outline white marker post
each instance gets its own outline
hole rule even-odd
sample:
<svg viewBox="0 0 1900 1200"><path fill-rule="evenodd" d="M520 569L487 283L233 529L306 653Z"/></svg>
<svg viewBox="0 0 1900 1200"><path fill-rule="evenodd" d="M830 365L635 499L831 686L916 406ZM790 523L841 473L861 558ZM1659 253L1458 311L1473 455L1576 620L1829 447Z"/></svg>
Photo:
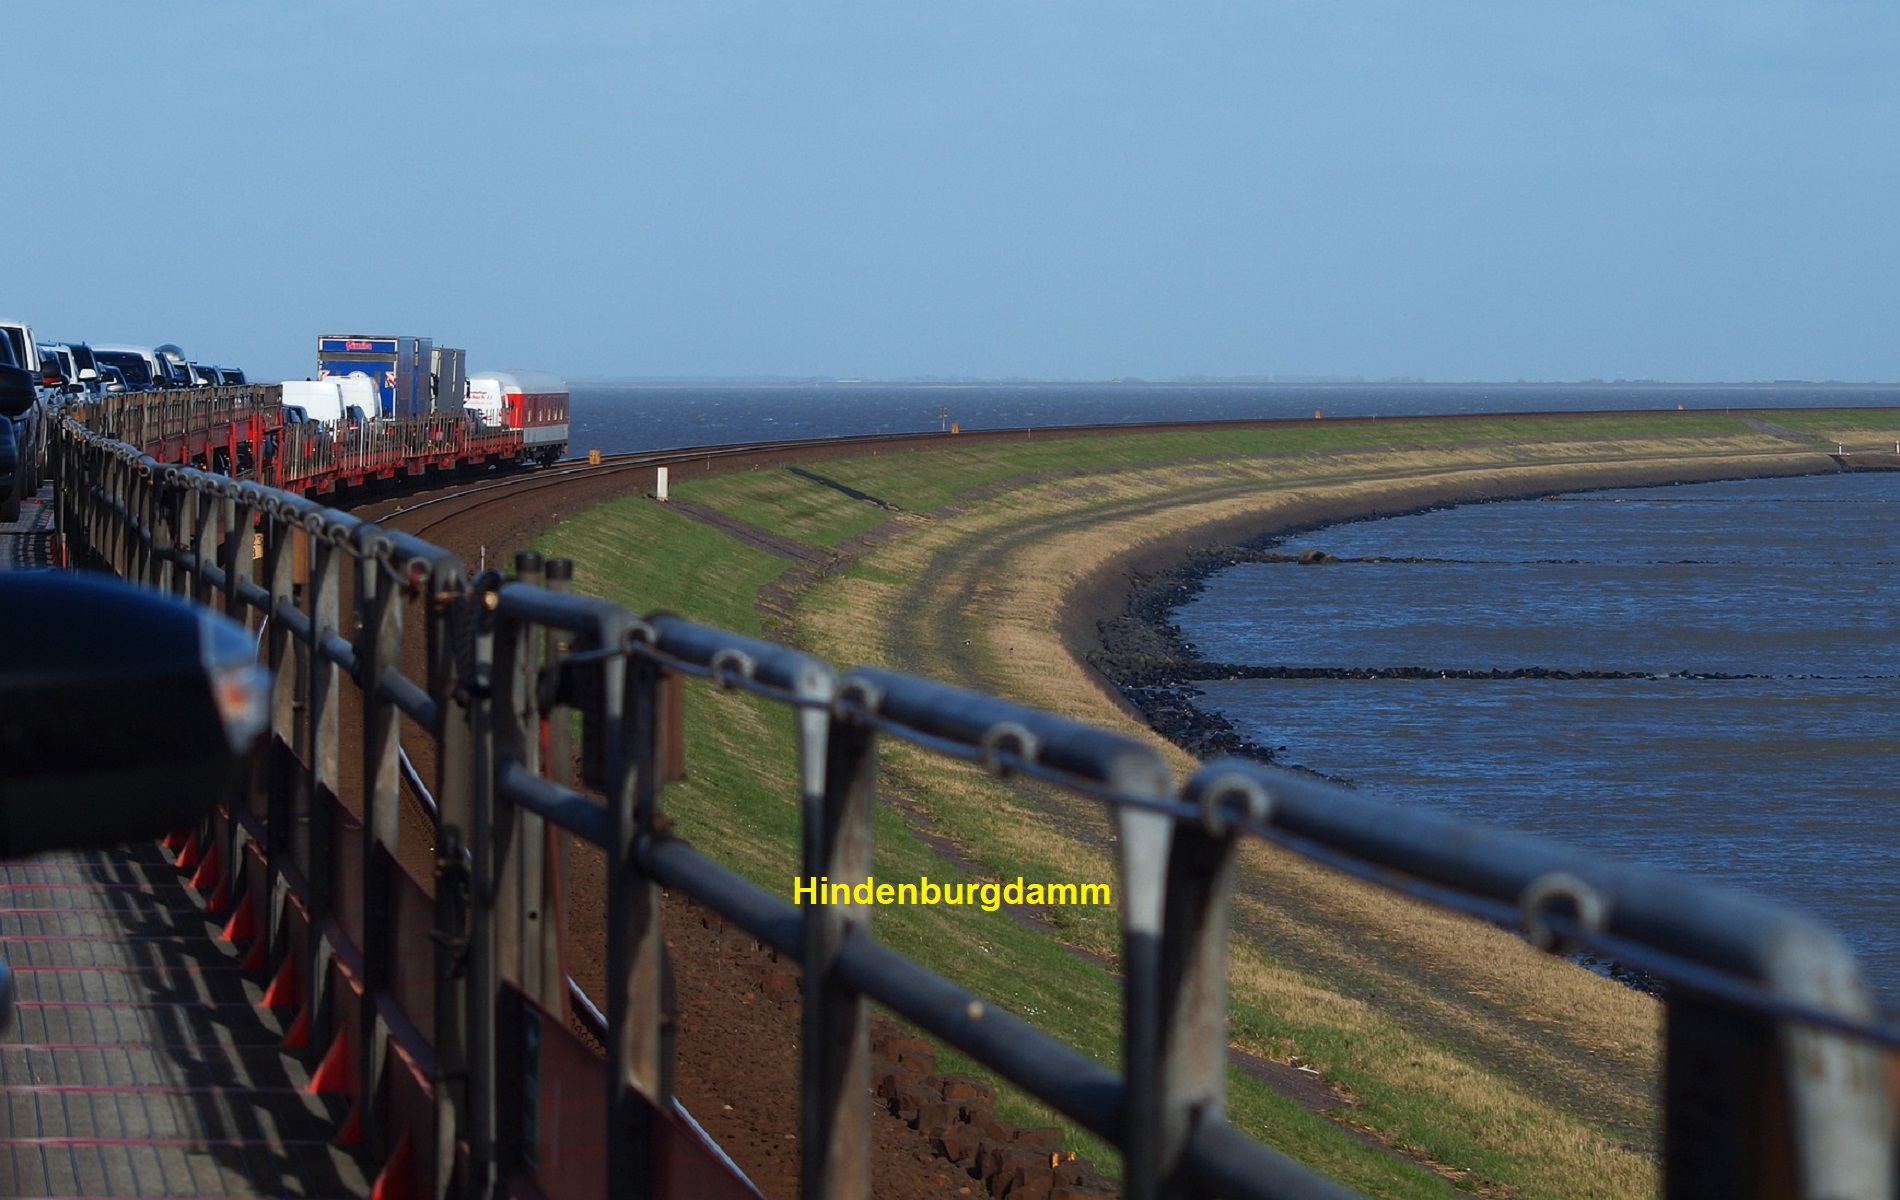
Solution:
<svg viewBox="0 0 1900 1200"><path fill-rule="evenodd" d="M669 467L659 465L656 469L656 477L655 496L658 501L665 503L668 499L668 485Z"/></svg>

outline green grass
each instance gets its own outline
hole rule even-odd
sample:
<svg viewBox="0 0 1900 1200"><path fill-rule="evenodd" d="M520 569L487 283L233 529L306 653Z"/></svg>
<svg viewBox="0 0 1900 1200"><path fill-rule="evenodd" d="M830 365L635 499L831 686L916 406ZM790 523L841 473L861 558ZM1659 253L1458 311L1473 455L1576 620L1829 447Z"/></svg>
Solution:
<svg viewBox="0 0 1900 1200"><path fill-rule="evenodd" d="M688 688L688 780L667 789L665 804L678 832L741 875L788 899L797 868L800 834L791 721L783 708L695 683ZM1110 1066L1121 1055L1121 992L1106 970L996 910L891 906L873 911L877 938ZM562 521L544 534L537 549L574 560L581 587L642 612L661 608L740 632L759 632L751 595L788 565L640 497L627 497ZM1270 1113L1287 1150L1360 1187L1395 1196L1443 1194L1432 1174L1375 1150L1247 1077L1238 1077L1231 1101L1237 1111ZM974 881L924 846L896 811L881 804L874 822L874 874L890 881ZM818 487L788 473L761 473L730 493L750 497L747 519L785 533L768 506L775 492L785 498L795 526L807 534L827 527L791 498L801 493L769 478ZM996 1081L998 1114L1023 1126L1072 1123L952 1050L944 1050L938 1069L971 1073ZM1112 953L1118 928L1112 913L1074 909L1059 914L1067 940ZM958 833L978 843L999 878L1055 879L1056 873L1001 851L1001 839L979 835L964 822ZM929 767L918 752L894 748L885 754L886 785L927 794ZM1108 1143L1072 1127L1065 1145L1106 1173L1119 1173L1119 1157ZM883 511L820 487L821 491L881 516Z"/></svg>
<svg viewBox="0 0 1900 1200"><path fill-rule="evenodd" d="M798 868L800 819L793 768L795 745L788 711L748 696L721 693L697 682L687 688L688 782L669 786L664 803L676 830L718 861L787 900ZM1099 964L1055 946L1049 936L980 908L884 906L874 910L874 928L880 940L1110 1066L1120 1060L1120 986ZM643 613L661 608L751 634L759 629L751 595L788 565L642 498L627 498L569 518L547 531L536 548L574 560L581 587ZM1354 1186L1397 1197L1443 1195L1433 1174L1364 1144L1331 1122L1306 1112L1249 1077L1235 1078L1230 1102L1235 1112L1272 1128L1275 1145ZM874 875L884 881L972 882L918 839L895 809L880 805L874 820ZM1113 1148L959 1054L945 1049L938 1069L976 1074L998 1085L998 1114L1023 1126L1061 1124L1070 1129L1064 1145L1113 1176L1120 1162ZM1001 838L980 834L982 824L1005 819L998 813L971 813L950 824L981 849L999 879L1060 877L1035 862L1003 852ZM774 496L817 486L784 472L760 473L729 494L747 496L748 520L785 533L770 507ZM1119 936L1117 919L1107 911L1073 910L1060 914L1064 939L1112 954ZM924 789L917 752L893 747L884 758L885 787L892 790ZM829 526L795 501L787 503L793 524L811 537Z"/></svg>
<svg viewBox="0 0 1900 1200"><path fill-rule="evenodd" d="M1844 443L1849 450L1889 449L1900 436L1900 412L1892 409L1806 409L1778 411L1760 414L1763 418L1786 428L1815 435L1818 442Z"/></svg>
<svg viewBox="0 0 1900 1200"><path fill-rule="evenodd" d="M575 562L575 590L615 600L641 615L660 610L675 612L699 622L757 636L761 622L753 602L758 590L790 565L789 561L736 543L709 527L638 495L624 497L562 520L545 530L535 546L550 557L567 557Z"/></svg>
<svg viewBox="0 0 1900 1200"><path fill-rule="evenodd" d="M1739 417L1709 412L1431 421L1320 421L1257 429L1093 437L1041 435L1000 443L941 441L925 449L895 449L822 463L815 471L917 514L939 510L1008 481L1150 466L1493 444L1507 447L1655 438L1758 437ZM1121 1012L1119 987L1101 966L1057 943L1113 960L1120 940L1116 916L1086 909L1057 912L1057 938L980 909L879 907L873 929L885 943L1029 1020L1104 1064L1118 1062ZM668 788L665 803L678 831L716 859L787 900L798 865L800 830L790 716L782 707L696 685L688 688L688 782ZM577 586L645 613L659 607L754 636L760 630L755 594L789 565L650 501L630 497L572 517L549 530L537 548L577 560ZM1462 1125L1376 1070L1379 1055L1438 1052L1410 1034L1374 1046L1299 1012L1274 1013L1237 1001L1232 1012L1234 1043L1281 1055L1290 1046L1317 1060L1356 1097L1352 1117L1376 1126L1392 1143L1471 1172L1463 1186L1522 1190L1523 1166L1475 1118ZM1234 1073L1227 1102L1235 1122L1301 1161L1371 1195L1442 1196L1447 1183L1431 1170L1381 1150L1242 1073ZM884 791L911 797L932 816L935 829L1000 878L1099 880L1056 871L1021 834L1027 818L1004 805L994 783L961 781L923 762L921 751L892 747L881 764ZM892 518L888 511L782 469L712 477L675 486L678 494L809 545L829 547ZM968 881L913 834L901 813L880 805L875 820L874 874L883 881ZM1900 420L1896 413L1777 413L1767 418L1794 429L1881 428ZM1016 1089L999 1085L999 1112L1022 1125L1068 1124ZM1112 1172L1114 1151L1093 1137L1071 1132L1068 1146ZM859 561L850 576L898 586L907 581L869 561ZM940 1070L985 1073L954 1052L943 1052Z"/></svg>
<svg viewBox="0 0 1900 1200"><path fill-rule="evenodd" d="M684 482L672 488L675 494L812 546L834 546L850 537L869 531L893 516L887 510L781 468L720 475ZM831 464L818 464L821 472Z"/></svg>
<svg viewBox="0 0 1900 1200"><path fill-rule="evenodd" d="M1177 462L1194 462L1508 442L1594 441L1655 436L1719 436L1747 432L1742 420L1729 414L1697 411L1577 416L1466 419L1446 421L1328 420L1256 428L1099 436L1033 433L1018 441L958 443L955 438L909 447L883 447L873 453L815 464L810 470L916 514L940 509L972 490L1019 478ZM676 494L814 546L834 546L891 518L891 512L781 468L696 479L675 485Z"/></svg>

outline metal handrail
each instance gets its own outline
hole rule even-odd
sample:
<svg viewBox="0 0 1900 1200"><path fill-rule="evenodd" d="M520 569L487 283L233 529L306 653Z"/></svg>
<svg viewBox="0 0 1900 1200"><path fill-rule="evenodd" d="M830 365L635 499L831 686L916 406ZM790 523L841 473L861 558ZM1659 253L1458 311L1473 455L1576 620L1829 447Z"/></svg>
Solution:
<svg viewBox="0 0 1900 1200"><path fill-rule="evenodd" d="M1892 1118L1880 1048L1900 1046L1900 1030L1878 1017L1842 940L1808 918L1729 890L1392 805L1248 761L1206 763L1181 787L1147 743L983 694L870 666L843 672L793 649L547 587L546 563L524 555L513 579L475 578L446 551L289 496L153 460L65 418L54 442L67 559L271 619L261 638L278 677L277 734L309 780L294 796L271 795L263 835L293 853L286 826L337 780L337 673L353 678L363 696L362 898L325 896L328 852L312 834L299 863L318 920L349 899L365 930L366 1023L383 1038L405 1036L388 936L376 927L380 862L396 850L395 795L405 768L418 795L429 792L398 744L399 713L414 717L435 743L438 858L434 1059L440 1071L435 1137L467 1141L466 1191L485 1197L522 1157L520 1120L499 1082L521 1051L502 1036L507 988L555 1014L571 1002L557 934L526 914L557 911L560 885L539 850L558 827L607 854L609 987L604 1018L606 1187L641 1195L654 1160L655 1114L673 1111L658 889L672 887L801 962L805 971L802 1180L806 1195L868 1196L868 1009L873 998L1028 1089L1122 1150L1128 1197L1174 1196L1208 1186L1232 1196L1336 1197L1342 1189L1226 1126L1226 935L1240 841L1263 839L1360 878L1510 927L1542 947L1591 946L1667 979L1664 1131L1666 1195L1720 1194L1731 1179L1759 1194L1891 1199L1894 1180ZM795 906L736 876L670 834L663 813L663 681L682 673L783 704L796 731L804 874L849 882L868 877L879 738L888 737L1104 801L1118 824L1124 1013L1120 1075L876 941L859 906ZM400 672L405 601L422 602L429 680L418 684ZM379 1050L359 1047L363 1110L383 1113ZM567 713L581 713L584 791L565 778ZM1765 1154L1789 1163L1784 1192L1754 1182ZM353 562L356 594L345 605L338 565ZM263 558L247 567L253 533L262 533Z"/></svg>

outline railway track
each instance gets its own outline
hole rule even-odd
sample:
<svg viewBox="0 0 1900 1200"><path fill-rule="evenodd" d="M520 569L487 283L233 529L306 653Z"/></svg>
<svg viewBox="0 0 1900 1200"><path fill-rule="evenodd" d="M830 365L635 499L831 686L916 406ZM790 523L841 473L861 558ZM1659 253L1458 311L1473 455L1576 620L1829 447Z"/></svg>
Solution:
<svg viewBox="0 0 1900 1200"><path fill-rule="evenodd" d="M522 503L539 494L571 489L578 484L613 478L625 486L624 476L662 467L702 468L697 474L712 474L718 466L728 469L770 455L795 453L816 446L868 445L908 438L912 435L893 435L858 439L829 439L822 442L786 441L628 453L603 457L598 465L572 460L529 473L517 474L472 486L461 486L409 500L381 501L361 511L375 511L380 521L427 540L435 529L497 505Z"/></svg>
<svg viewBox="0 0 1900 1200"><path fill-rule="evenodd" d="M970 430L954 433L899 433L745 443L636 452L606 456L597 465L570 459L555 466L470 485L466 481L397 499L386 497L342 506L369 520L412 534L457 553L473 568L492 556L497 561L529 540L560 512L613 499L631 489L630 477L665 465L676 482L724 472L834 458L890 446L978 445L1038 438L1219 431L1308 424L1305 418L1265 418L1252 420L1097 424ZM1456 423L1498 420L1497 414L1444 414L1406 419ZM1337 422L1372 424L1383 417L1334 417ZM1524 413L1510 416L1528 418L1576 413Z"/></svg>
<svg viewBox="0 0 1900 1200"><path fill-rule="evenodd" d="M385 491L352 501L339 494L326 496L328 503L463 553L472 548L478 562L483 542L466 543L459 533L480 512L507 503L545 514L554 510L545 502L578 494L604 500L626 490L626 476L664 466L680 481L726 471L840 457L883 446L972 445L1042 438L1176 432L1213 432L1307 424L1306 419L1281 417L1217 421L1103 423L940 432L911 432L689 447L609 455L596 464L570 460L549 467L474 483L463 480L420 492L414 482L397 485L407 493L398 500ZM1439 424L1602 414L1546 411L1505 414L1467 413L1409 416L1404 419ZM1377 416L1332 417L1332 423L1375 424L1387 418ZM606 482L618 480L618 491Z"/></svg>

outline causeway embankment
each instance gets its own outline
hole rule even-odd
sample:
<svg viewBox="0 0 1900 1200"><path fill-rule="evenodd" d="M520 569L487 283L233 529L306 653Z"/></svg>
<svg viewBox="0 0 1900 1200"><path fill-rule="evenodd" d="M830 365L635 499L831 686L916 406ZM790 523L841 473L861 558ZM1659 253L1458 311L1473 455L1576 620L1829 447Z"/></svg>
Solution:
<svg viewBox="0 0 1900 1200"><path fill-rule="evenodd" d="M982 439L937 438L685 480L672 507L635 493L553 521L539 547L577 560L576 586L626 603L794 641L841 664L866 662L919 672L1153 739L1182 775L1198 756L1160 739L1115 681L1183 661L1167 630L1166 610L1199 576L1278 533L1374 515L1579 489L1837 470L1839 447L1893 446L1897 414L1842 409L1822 414L1638 413L1427 421L1297 422L1229 428ZM1653 999L1534 951L1508 933L1419 906L1259 845L1247 848L1235 911L1230 973L1234 1119L1281 1148L1375 1195L1443 1195L1447 1186L1519 1196L1632 1196L1655 1190L1657 1009ZM1113 879L1113 827L1094 802L1037 788L1017 789L894 745L883 760L878 877ZM879 910L878 937L1113 1062L1120 1000L1111 968L1119 940L1114 919L1070 909L1025 924L1008 913ZM668 790L667 807L681 833L764 885L783 891L798 868L796 817L784 800L790 735L779 717L742 697L696 689L689 697L689 781ZM1002 1088L998 1110L1024 1124L1048 1123L1050 1115ZM1071 1130L1069 1145L1112 1166L1102 1148ZM1274 1072L1312 1082L1304 1097L1274 1084ZM707 1103L744 1105L743 1086Z"/></svg>

